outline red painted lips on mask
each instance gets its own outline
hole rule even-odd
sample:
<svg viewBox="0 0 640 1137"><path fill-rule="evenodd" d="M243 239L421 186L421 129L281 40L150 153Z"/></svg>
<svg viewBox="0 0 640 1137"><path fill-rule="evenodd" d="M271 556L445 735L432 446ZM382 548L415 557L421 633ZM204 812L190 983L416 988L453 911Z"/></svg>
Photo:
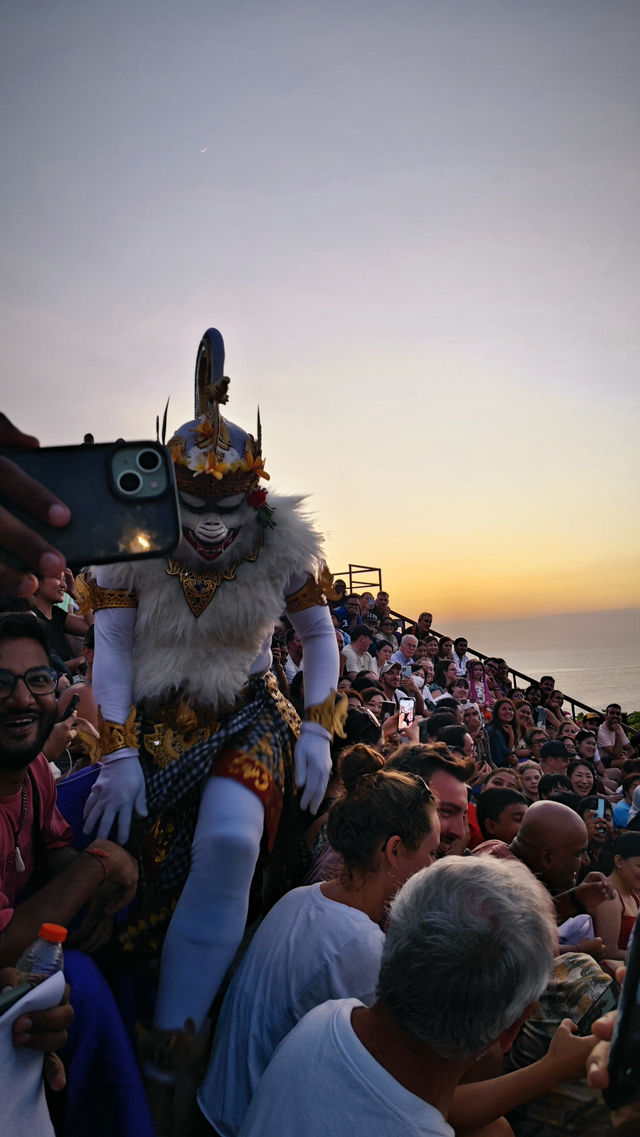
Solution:
<svg viewBox="0 0 640 1137"><path fill-rule="evenodd" d="M183 534L185 538L191 545L202 559L209 560L215 560L230 546L235 539L239 531L238 529L230 530L223 542L216 545L206 544L198 541L192 529L184 529Z"/></svg>

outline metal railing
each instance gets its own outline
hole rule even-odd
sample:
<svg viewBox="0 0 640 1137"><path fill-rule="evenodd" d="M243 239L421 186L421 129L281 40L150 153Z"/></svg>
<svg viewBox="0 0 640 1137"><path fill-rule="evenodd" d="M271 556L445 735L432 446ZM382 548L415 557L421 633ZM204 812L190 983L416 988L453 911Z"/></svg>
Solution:
<svg viewBox="0 0 640 1137"><path fill-rule="evenodd" d="M334 580L348 578L349 583L348 592L376 591L378 592L382 591L382 572L380 568L355 564L349 564L348 569L342 572L333 573ZM369 579L370 574L374 575Z"/></svg>
<svg viewBox="0 0 640 1137"><path fill-rule="evenodd" d="M348 569L342 572L334 574L334 579L348 579L349 583L348 592L382 591L382 571L378 567L349 564ZM601 711L563 692L565 702L571 706L571 717L576 719L576 708L582 711L601 715ZM527 685L536 684L540 681L525 674L508 665L508 675L512 678L513 687L518 687L518 679ZM401 625L403 635L407 629L418 621L390 608L390 613ZM483 661L497 657L469 646L466 653ZM439 632L432 627L429 634L439 639L450 638L447 633Z"/></svg>

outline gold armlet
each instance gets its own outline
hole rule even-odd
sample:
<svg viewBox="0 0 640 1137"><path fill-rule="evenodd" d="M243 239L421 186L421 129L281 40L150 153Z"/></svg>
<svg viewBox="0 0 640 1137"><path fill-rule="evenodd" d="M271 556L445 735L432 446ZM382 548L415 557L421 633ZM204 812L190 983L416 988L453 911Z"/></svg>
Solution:
<svg viewBox="0 0 640 1137"><path fill-rule="evenodd" d="M316 577L310 574L301 588L294 593L286 597L286 611L291 615L315 606L324 606L330 601L338 598L333 588L333 577L325 562L322 561Z"/></svg>
<svg viewBox="0 0 640 1137"><path fill-rule="evenodd" d="M98 724L100 753L102 756L111 754L126 747L138 748L139 744L136 720L136 708L132 704L124 724L104 719L100 707L98 709Z"/></svg>
<svg viewBox="0 0 640 1137"><path fill-rule="evenodd" d="M346 737L344 726L348 711L348 699L346 693L332 690L323 702L306 708L304 712L304 721L317 723L332 734L342 738Z"/></svg>
<svg viewBox="0 0 640 1137"><path fill-rule="evenodd" d="M119 608L139 606L135 591L128 591L124 589L112 589L100 587L94 579L83 574L76 576L75 585L76 593L81 613L85 615L89 612L114 607Z"/></svg>

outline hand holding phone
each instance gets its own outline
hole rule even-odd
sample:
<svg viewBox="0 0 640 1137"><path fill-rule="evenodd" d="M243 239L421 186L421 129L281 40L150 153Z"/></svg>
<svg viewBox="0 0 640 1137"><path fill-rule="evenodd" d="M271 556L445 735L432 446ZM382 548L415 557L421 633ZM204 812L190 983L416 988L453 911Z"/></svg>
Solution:
<svg viewBox="0 0 640 1137"><path fill-rule="evenodd" d="M401 731L411 726L414 720L415 698L404 697L399 700L398 730Z"/></svg>
<svg viewBox="0 0 640 1137"><path fill-rule="evenodd" d="M0 498L3 502L0 512L0 589L19 596L31 596L38 587L36 573L52 576L62 573L65 567L65 557L50 541L34 531L32 525L34 519L54 529L66 526L70 519L70 511L67 505L45 486L27 475L11 460L13 448L37 449L39 445L37 438L23 433L11 423L5 415L0 412L0 461ZM16 558L19 554L24 569L17 570L6 563L8 557ZM15 506L21 506L26 514L26 521L19 521L11 510Z"/></svg>
<svg viewBox="0 0 640 1137"><path fill-rule="evenodd" d="M581 1036L587 1036L591 1034L591 1029L594 1022L617 1007L620 989L615 981L611 980L591 1006L577 1023L577 1033Z"/></svg>
<svg viewBox="0 0 640 1137"><path fill-rule="evenodd" d="M33 512L26 486L36 486L36 480L54 490L67 502L72 515L56 539L61 553L71 565L105 564L126 560L160 556L173 551L180 538L180 525L172 460L167 448L154 441L120 442L115 443L14 450L9 452L12 466L20 466L23 489L12 497L12 514L0 515L0 522L7 519L24 534L38 535L43 548L51 535L49 517L37 512L32 519L29 512ZM4 562L18 573L33 564L27 538L24 545L4 541ZM7 461L0 456L0 493L4 488L2 474ZM59 501L50 494L49 501Z"/></svg>
<svg viewBox="0 0 640 1137"><path fill-rule="evenodd" d="M80 700L80 696L76 694L71 697L71 698L61 717L58 721L63 722L72 716L78 707Z"/></svg>
<svg viewBox="0 0 640 1137"><path fill-rule="evenodd" d="M608 1085L602 1093L609 1109L616 1110L630 1102L640 1099L640 934L634 933L628 957L626 972L622 986L608 1061Z"/></svg>

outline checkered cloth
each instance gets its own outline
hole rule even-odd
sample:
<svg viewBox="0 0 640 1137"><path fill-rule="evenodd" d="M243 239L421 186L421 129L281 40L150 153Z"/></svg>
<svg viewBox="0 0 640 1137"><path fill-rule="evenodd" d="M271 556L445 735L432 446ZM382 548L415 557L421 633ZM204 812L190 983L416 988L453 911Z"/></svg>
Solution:
<svg viewBox="0 0 640 1137"><path fill-rule="evenodd" d="M284 762L292 753L292 736L263 675L249 677L247 688L247 700L240 708L221 717L221 725L213 736L191 747L162 769L156 766L151 755L142 747L140 757L145 776L148 813L147 833L166 812L179 812L179 823L172 826L173 831L156 886L161 893L183 885L189 873L192 841L196 826L202 784L211 773L214 760L228 749L248 752L268 734L270 754L263 757L279 791L284 792Z"/></svg>

